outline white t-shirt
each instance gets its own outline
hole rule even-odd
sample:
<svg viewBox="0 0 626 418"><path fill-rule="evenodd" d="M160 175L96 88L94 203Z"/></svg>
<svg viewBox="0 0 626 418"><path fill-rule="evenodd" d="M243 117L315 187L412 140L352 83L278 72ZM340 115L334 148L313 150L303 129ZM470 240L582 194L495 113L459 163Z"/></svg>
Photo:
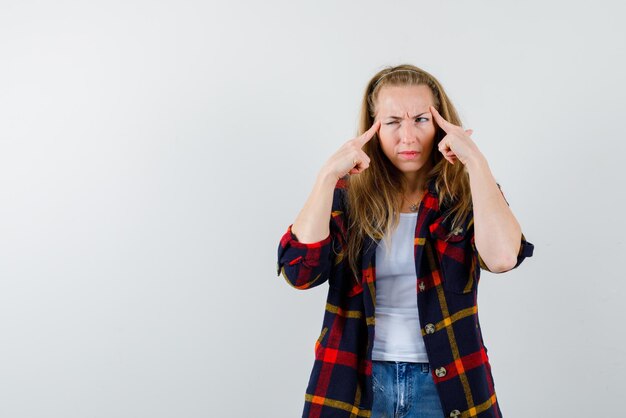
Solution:
<svg viewBox="0 0 626 418"><path fill-rule="evenodd" d="M375 335L372 356L372 360L412 362L429 362L420 328L417 304L417 282L414 253L414 240L417 217L417 213L400 213L399 225L391 237L391 250L387 256L385 240L380 240L376 253L376 278Z"/></svg>

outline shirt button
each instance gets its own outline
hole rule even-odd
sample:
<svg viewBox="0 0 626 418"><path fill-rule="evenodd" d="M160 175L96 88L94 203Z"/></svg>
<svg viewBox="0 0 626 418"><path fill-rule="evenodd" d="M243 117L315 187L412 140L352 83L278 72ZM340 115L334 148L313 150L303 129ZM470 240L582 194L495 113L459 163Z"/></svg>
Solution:
<svg viewBox="0 0 626 418"><path fill-rule="evenodd" d="M452 410L449 415L451 418L455 418L461 416L461 412L459 410L455 409L456 410Z"/></svg>
<svg viewBox="0 0 626 418"><path fill-rule="evenodd" d="M446 369L443 367L439 367L441 368L437 368L435 371L436 376L440 377L444 377L446 374Z"/></svg>
<svg viewBox="0 0 626 418"><path fill-rule="evenodd" d="M431 323L430 323L425 326L425 330L426 334L433 334L435 331L435 326Z"/></svg>
<svg viewBox="0 0 626 418"><path fill-rule="evenodd" d="M424 291L425 289L425 285L423 281L420 281L418 286L420 291Z"/></svg>
<svg viewBox="0 0 626 418"><path fill-rule="evenodd" d="M459 227L453 231L454 236L455 235L459 235L457 234L462 233L463 229L462 227Z"/></svg>

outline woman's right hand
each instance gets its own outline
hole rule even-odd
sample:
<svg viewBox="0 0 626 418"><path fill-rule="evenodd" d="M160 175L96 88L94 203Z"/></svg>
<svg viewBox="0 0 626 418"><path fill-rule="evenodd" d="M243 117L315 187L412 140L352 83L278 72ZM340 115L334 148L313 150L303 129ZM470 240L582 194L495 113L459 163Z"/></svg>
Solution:
<svg viewBox="0 0 626 418"><path fill-rule="evenodd" d="M361 173L369 167L370 159L368 155L361 149L378 131L381 124L380 121L375 121L373 125L365 132L361 135L348 141L339 148L328 160L324 165L323 170L333 176L338 180L348 174L352 175Z"/></svg>
<svg viewBox="0 0 626 418"><path fill-rule="evenodd" d="M362 148L374 135L380 127L380 122L376 121L368 130L361 135L346 142L327 160L319 174L315 185L304 206L291 227L292 233L300 243L318 243L330 235L330 220L335 188L338 180L349 174L359 174L369 167L370 159Z"/></svg>

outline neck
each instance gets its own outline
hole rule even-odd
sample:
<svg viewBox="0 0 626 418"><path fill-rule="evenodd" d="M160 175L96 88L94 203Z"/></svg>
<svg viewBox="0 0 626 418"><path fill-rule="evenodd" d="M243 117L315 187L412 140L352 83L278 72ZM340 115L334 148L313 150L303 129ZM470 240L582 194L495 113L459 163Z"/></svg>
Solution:
<svg viewBox="0 0 626 418"><path fill-rule="evenodd" d="M416 194L421 195L421 192L424 190L426 181L426 174L430 169L429 164L427 164L417 171L414 172L404 173L404 176L406 180L406 188L405 193L407 196L416 195Z"/></svg>
<svg viewBox="0 0 626 418"><path fill-rule="evenodd" d="M424 189L425 183L425 179L422 177L417 177L415 178L407 178L407 187L405 191L406 195L413 195L419 193Z"/></svg>

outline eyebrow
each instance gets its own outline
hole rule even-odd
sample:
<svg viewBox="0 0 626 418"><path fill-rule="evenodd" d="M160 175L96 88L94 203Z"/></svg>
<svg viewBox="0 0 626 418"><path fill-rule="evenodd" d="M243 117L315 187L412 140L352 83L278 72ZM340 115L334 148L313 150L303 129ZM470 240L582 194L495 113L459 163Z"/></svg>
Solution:
<svg viewBox="0 0 626 418"><path fill-rule="evenodd" d="M385 118L398 119L402 119L402 117L396 116L388 116ZM430 113L428 112L425 112L421 113L415 116L411 117L412 118L416 118L423 115L427 113Z"/></svg>

